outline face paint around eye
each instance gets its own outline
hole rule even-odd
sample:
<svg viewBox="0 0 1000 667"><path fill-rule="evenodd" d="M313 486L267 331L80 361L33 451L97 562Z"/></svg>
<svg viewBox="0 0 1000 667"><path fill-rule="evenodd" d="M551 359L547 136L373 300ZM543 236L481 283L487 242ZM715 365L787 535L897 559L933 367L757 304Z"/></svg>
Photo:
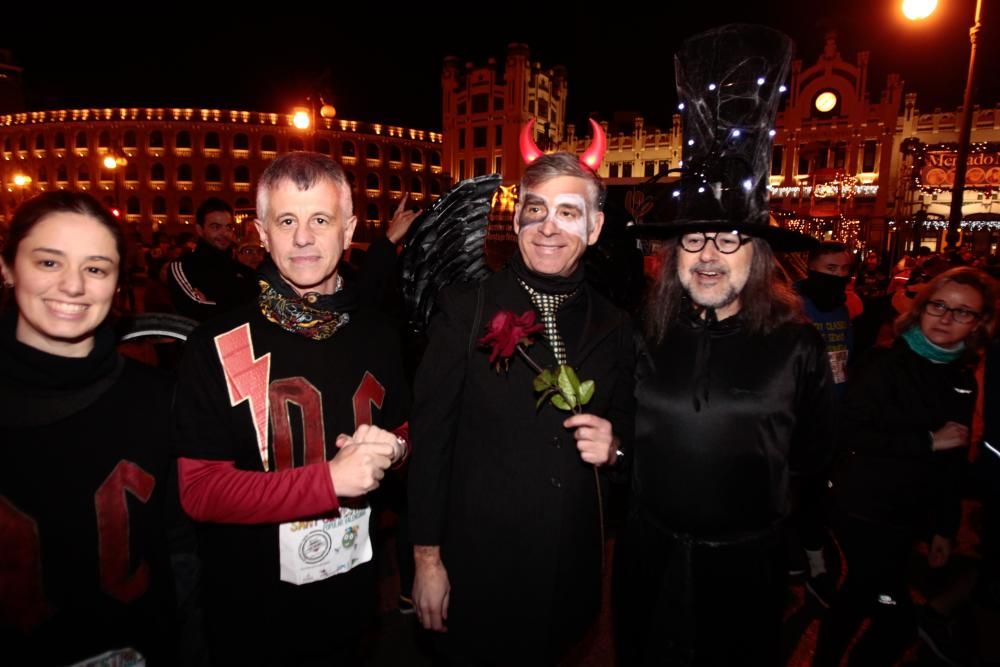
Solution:
<svg viewBox="0 0 1000 667"><path fill-rule="evenodd" d="M586 242L588 235L588 218L587 203L584 197L575 193L564 193L554 196L551 201L535 193L527 193L520 217L520 222L522 230L527 226L539 223L543 223L550 219L558 226L561 231L577 236Z"/></svg>

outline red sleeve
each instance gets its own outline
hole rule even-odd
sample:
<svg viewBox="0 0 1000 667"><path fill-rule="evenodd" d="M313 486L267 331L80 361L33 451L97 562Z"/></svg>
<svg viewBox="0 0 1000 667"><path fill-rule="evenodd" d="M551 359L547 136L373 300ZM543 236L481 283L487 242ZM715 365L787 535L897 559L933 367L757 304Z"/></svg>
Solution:
<svg viewBox="0 0 1000 667"><path fill-rule="evenodd" d="M240 524L279 523L330 512L340 507L326 463L317 463L282 471L270 472L245 471L236 469L233 462L187 458L181 457L178 461L178 469L180 500L185 511L197 521Z"/></svg>

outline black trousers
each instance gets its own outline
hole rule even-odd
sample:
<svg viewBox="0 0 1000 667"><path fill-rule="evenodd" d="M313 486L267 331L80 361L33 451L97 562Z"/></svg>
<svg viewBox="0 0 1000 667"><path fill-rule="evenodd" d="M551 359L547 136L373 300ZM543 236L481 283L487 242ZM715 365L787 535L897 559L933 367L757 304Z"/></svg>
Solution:
<svg viewBox="0 0 1000 667"><path fill-rule="evenodd" d="M871 625L851 651L850 665L892 665L914 638L916 633L915 611L910 597L907 576L907 565L916 535L910 530L899 527L872 523L854 518L845 518L838 522L836 533L847 561L847 576L843 587L821 627L814 662L815 667L834 666L838 664L864 620L870 617Z"/></svg>

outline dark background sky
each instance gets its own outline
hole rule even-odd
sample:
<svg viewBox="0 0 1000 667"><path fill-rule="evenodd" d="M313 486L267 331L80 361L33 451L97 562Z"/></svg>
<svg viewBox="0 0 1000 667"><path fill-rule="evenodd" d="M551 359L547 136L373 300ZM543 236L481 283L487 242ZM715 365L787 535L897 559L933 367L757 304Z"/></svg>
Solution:
<svg viewBox="0 0 1000 667"><path fill-rule="evenodd" d="M440 71L443 58L450 54L483 65L491 55L502 61L507 43L526 42L543 66L565 65L569 72L569 117L580 126L591 111L608 118L615 111L640 111L650 123L667 125L675 102L671 55L683 38L724 22L764 23L785 31L797 42L797 54L810 66L821 54L825 30L837 29L840 54L853 63L858 50L871 50L868 90L878 100L887 72L899 72L923 111L959 106L964 89L975 0L941 0L937 15L919 25L901 19L898 0L780 0L736 3L688 0L661 4L662 9L640 11L638 3L597 2L601 12L585 16L576 4L561 4L559 12L531 10L528 3L409 4L408 10L395 9L387 3L364 3L372 8L252 17L214 12L206 14L174 4L149 5L150 11L164 14L140 17L131 9L42 20L42 9L17 21L7 20L0 46L13 49L16 64L24 67L28 109L92 106L180 106L282 111L302 102L316 84L331 92L340 118L440 129ZM1000 0L983 0L983 27L978 58L976 102L991 106L1000 101ZM473 10L484 18L469 18Z"/></svg>

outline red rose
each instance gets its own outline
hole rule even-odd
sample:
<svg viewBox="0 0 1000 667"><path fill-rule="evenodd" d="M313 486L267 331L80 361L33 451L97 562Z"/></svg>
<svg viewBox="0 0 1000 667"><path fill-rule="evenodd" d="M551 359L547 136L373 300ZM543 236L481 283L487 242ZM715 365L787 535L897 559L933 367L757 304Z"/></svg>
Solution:
<svg viewBox="0 0 1000 667"><path fill-rule="evenodd" d="M477 342L481 345L490 346L491 350L489 362L493 363L500 359L508 359L512 357L518 344L529 345L531 341L528 335L544 329L543 325L535 323L535 312L529 310L518 316L511 311L498 311L492 318L487 327L487 333Z"/></svg>

